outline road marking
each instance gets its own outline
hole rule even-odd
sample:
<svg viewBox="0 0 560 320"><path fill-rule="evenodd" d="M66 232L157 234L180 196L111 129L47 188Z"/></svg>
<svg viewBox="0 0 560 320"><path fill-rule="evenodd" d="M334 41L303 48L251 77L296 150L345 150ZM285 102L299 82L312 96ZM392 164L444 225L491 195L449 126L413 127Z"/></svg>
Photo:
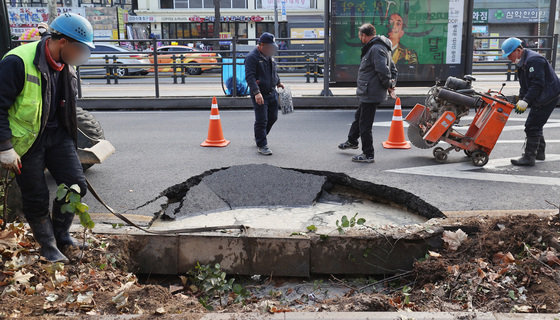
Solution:
<svg viewBox="0 0 560 320"><path fill-rule="evenodd" d="M510 144L525 143L525 140L498 140L497 143L506 144ZM560 143L560 140L546 140L546 143Z"/></svg>
<svg viewBox="0 0 560 320"><path fill-rule="evenodd" d="M500 159L491 159L485 167L475 167L470 161L466 162L433 165L427 166L405 168L386 170L388 172L429 176L443 177L461 179L466 179L486 181L505 182L529 184L560 186L560 178L540 176L535 176L523 175L480 172L480 170L491 170L506 166L511 165L510 160L515 158L504 158ZM547 162L554 161L560 161L560 154L547 154Z"/></svg>
<svg viewBox="0 0 560 320"><path fill-rule="evenodd" d="M525 127L524 125L507 125L513 121L524 122L527 120L523 118L509 118L505 128L501 131L523 131ZM560 128L560 119L549 119L547 123L543 128ZM374 122L373 126L380 127L390 127L393 121L381 121L379 122ZM462 124L461 122L460 126L455 125L455 129L460 129L462 128L466 130L468 127L464 125L469 123ZM474 119L473 117L464 117L460 120L471 121ZM406 122L403 122L404 127L408 127L410 125Z"/></svg>

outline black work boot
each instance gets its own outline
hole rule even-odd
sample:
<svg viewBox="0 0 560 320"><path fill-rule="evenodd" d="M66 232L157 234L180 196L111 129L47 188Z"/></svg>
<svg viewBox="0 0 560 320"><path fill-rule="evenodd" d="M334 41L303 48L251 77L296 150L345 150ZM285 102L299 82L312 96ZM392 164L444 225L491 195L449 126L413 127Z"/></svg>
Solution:
<svg viewBox="0 0 560 320"><path fill-rule="evenodd" d="M73 246L77 247L81 249L87 249L89 245L80 243L70 235L69 230L72 224L75 214L73 213L62 213L60 209L61 204L54 199L53 206L52 223L57 246L60 250L67 246Z"/></svg>
<svg viewBox="0 0 560 320"><path fill-rule="evenodd" d="M539 144L537 149L536 160L539 160L544 161L545 159L545 149L546 145L545 140L543 136L541 136L540 139Z"/></svg>
<svg viewBox="0 0 560 320"><path fill-rule="evenodd" d="M538 147L539 145L540 137L527 137L525 147L525 151L521 158L517 159L512 159L511 162L513 165L520 166L534 166Z"/></svg>
<svg viewBox="0 0 560 320"><path fill-rule="evenodd" d="M27 219L28 223L32 230L34 238L41 245L40 252L41 256L45 257L49 262L58 262L69 263L69 259L65 255L61 253L57 246L52 224L50 218L47 216L41 218Z"/></svg>

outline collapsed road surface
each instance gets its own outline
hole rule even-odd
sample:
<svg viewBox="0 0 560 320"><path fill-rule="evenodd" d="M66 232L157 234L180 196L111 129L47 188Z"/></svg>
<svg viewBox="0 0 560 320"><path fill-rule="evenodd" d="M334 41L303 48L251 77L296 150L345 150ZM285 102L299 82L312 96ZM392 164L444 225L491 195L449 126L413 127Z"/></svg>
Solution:
<svg viewBox="0 0 560 320"><path fill-rule="evenodd" d="M296 231L305 231L306 226L313 225L320 227L335 227L335 221L345 215L350 217L356 214L365 219L371 224L381 225L390 224L404 225L422 223L431 218L440 218L445 217L441 211L414 195L400 189L358 180L341 173L281 168L264 164L249 164L207 171L184 182L173 186L163 191L161 195L169 198L160 217L164 220L175 219L174 227L178 225L177 221L184 221L186 225L199 226L229 223L242 223L254 228L289 229Z"/></svg>
<svg viewBox="0 0 560 320"><path fill-rule="evenodd" d="M150 230L167 233L163 235L147 234L137 230L98 228L98 233L127 234L129 238L130 255L140 273L159 274L176 274L186 272L198 264L219 263L227 273L248 275L273 273L278 276L306 277L312 274L387 274L411 269L415 260L425 256L428 249L441 246L442 227L437 223L446 217L441 211L413 194L396 188L355 179L341 173L275 167L264 164L249 164L210 170L166 189L151 203L168 198L152 222ZM183 233L173 231L186 228L213 227L228 224L244 225L243 230L224 230L220 232Z"/></svg>

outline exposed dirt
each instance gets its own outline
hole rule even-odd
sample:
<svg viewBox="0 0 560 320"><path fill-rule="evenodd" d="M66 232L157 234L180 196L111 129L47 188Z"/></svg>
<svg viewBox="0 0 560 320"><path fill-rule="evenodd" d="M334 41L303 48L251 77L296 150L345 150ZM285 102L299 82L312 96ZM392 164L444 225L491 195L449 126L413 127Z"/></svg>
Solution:
<svg viewBox="0 0 560 320"><path fill-rule="evenodd" d="M560 221L558 217L542 218L535 216L496 219L478 218L460 222L462 228L472 230L456 251L445 249L428 257L425 261L417 262L414 267L415 283L409 297L411 303L409 307L415 310L429 311L434 310L450 311L455 310L471 310L501 312L560 312L560 262L559 255Z"/></svg>
<svg viewBox="0 0 560 320"><path fill-rule="evenodd" d="M560 221L558 216L546 218L529 216L505 218L476 218L460 221L460 226L448 228L449 233L444 238L445 246L436 252L428 252L425 259L415 263L413 270L405 274L378 279L352 278L340 279L335 277L291 280L262 277L251 279L235 279L248 291L242 300L237 293L229 292L222 299L222 306L216 298L207 303L219 312L364 311L391 311L395 310L438 311L535 312L560 312L560 306ZM127 261L128 248L126 243L112 237L99 235L87 236L90 247L80 261L80 249L67 252L73 262L65 266L49 264L37 256L37 245L24 227L12 225L7 231L0 231L0 251L2 258L0 273L0 318L39 316L46 318L108 314L143 314L147 319L156 314L168 315L179 314L186 319L197 319L199 315L208 311L199 301L201 294L186 282L174 277L165 281L139 281L134 274L127 272L133 268ZM453 250L453 239L458 240L457 249ZM459 228L467 233L457 238L452 238L460 234Z"/></svg>

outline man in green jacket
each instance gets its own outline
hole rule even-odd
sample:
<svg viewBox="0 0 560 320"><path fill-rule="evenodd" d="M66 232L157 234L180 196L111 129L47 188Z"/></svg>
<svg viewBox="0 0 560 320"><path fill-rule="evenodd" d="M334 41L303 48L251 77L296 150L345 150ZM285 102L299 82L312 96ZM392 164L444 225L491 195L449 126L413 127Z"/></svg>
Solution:
<svg viewBox="0 0 560 320"><path fill-rule="evenodd" d="M69 185L78 184L81 196L85 195L87 187L84 174L77 153L77 126L76 111L77 79L74 67L87 61L93 44L93 30L91 24L84 18L76 14L66 13L54 19L51 25L51 34L40 41L22 45L8 52L0 63L0 165L16 173L16 180L21 190L24 215L32 230L35 238L41 246L41 255L51 262L68 262L67 257L59 251L67 245L78 245L68 232L75 214L60 212L61 203L55 200L53 204L52 217L49 212L49 193L44 172L46 167L57 183Z"/></svg>

